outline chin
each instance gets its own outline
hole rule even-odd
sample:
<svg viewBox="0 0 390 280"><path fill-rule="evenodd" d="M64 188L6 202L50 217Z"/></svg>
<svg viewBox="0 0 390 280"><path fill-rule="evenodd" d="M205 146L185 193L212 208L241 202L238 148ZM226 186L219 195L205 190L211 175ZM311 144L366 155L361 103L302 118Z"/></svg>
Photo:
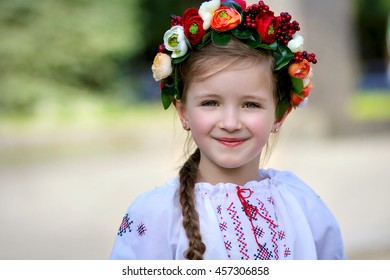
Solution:
<svg viewBox="0 0 390 280"><path fill-rule="evenodd" d="M229 161L225 161L221 163L215 163L220 167L226 169L238 169L243 167L247 164L248 164L247 162L243 162Z"/></svg>

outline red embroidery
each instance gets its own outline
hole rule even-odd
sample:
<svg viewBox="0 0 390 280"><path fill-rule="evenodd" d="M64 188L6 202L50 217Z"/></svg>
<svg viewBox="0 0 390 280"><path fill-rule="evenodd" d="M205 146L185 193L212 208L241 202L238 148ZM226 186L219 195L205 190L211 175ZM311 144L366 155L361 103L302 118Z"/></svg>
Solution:
<svg viewBox="0 0 390 280"><path fill-rule="evenodd" d="M265 260L287 258L292 254L289 247L285 244L286 235L283 227L278 224L276 214L273 210L274 201L272 196L265 197L263 201L255 196L253 190L237 187L236 194L239 201L238 207L236 201L232 201L226 194L226 206L219 204L215 204L215 209L218 219L218 224L224 244L227 254L229 260L235 252L240 259L258 259ZM284 245L283 250L279 249Z"/></svg>
<svg viewBox="0 0 390 280"><path fill-rule="evenodd" d="M276 260L277 259L279 259L278 250L277 237L277 233L275 229L278 225L275 224L274 221L268 218L269 217L269 213L265 207L263 202L261 202L257 197L258 204L260 205L260 209L266 215L263 215L260 213L259 212L260 216L267 220L269 223L269 229L271 230L272 234L272 240L271 240L275 247L274 250ZM257 207L253 206L254 207L257 209Z"/></svg>
<svg viewBox="0 0 390 280"><path fill-rule="evenodd" d="M123 218L123 219L119 228L118 233L117 235L121 236L128 231L130 233L132 231L130 227L133 223L133 221L130 221L129 215L127 213Z"/></svg>
<svg viewBox="0 0 390 280"><path fill-rule="evenodd" d="M242 258L243 259L247 260L251 257L246 253L247 251L246 249L247 245L244 241L244 234L241 227L241 221L238 219L237 212L238 211L234 210L233 201L229 206L227 210L231 212L231 220L232 218L235 222L233 223L236 225L235 228L234 228L237 233L238 238L237 239L238 242L241 243L239 252L243 255Z"/></svg>
<svg viewBox="0 0 390 280"><path fill-rule="evenodd" d="M221 205L218 205L217 208L217 213L222 216L220 216L221 221L223 221L223 222L220 223L220 228L221 232L226 231L227 227L228 229L227 222L225 222L223 216L221 215L222 213L222 209ZM223 235L224 240L224 244L226 249L228 252L232 249L232 243L229 239L228 241L226 234ZM228 259L231 259L231 256L229 252L228 254Z"/></svg>
<svg viewBox="0 0 390 280"><path fill-rule="evenodd" d="M229 241L224 241L225 246L226 250L230 251L232 247L231 244L231 242Z"/></svg>
<svg viewBox="0 0 390 280"><path fill-rule="evenodd" d="M250 204L246 199L250 197L253 193L253 191L249 189L245 188L241 189L238 185L237 188L237 195L244 209L245 213L249 219L252 229L255 240L257 245L260 250L255 257L262 257L265 259L269 259L271 253L264 247L267 244L261 245L258 239L258 229L254 226L253 222L256 218L257 215L269 222L269 228L272 232L272 242L275 248L274 247L275 258L279 260L278 251L278 245L276 241L277 236L275 228L279 226L275 224L273 220L268 217L269 214L263 203L258 199L257 200L260 205L260 210L263 212L261 213L256 206Z"/></svg>
<svg viewBox="0 0 390 280"><path fill-rule="evenodd" d="M222 223L221 222L219 226L221 231L226 231L227 227L227 223L225 222Z"/></svg>
<svg viewBox="0 0 390 280"><path fill-rule="evenodd" d="M284 257L288 257L290 254L291 256L291 252L289 248L287 248L289 247L285 248L284 253Z"/></svg>

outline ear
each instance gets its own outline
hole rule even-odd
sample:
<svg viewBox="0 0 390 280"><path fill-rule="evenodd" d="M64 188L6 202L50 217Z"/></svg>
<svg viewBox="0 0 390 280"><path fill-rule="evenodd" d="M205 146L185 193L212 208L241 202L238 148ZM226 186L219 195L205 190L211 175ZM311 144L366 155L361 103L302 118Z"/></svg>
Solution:
<svg viewBox="0 0 390 280"><path fill-rule="evenodd" d="M286 111L282 116L275 120L275 121L272 128L272 132L277 132L280 128L291 111L292 107L290 107L290 108L286 110Z"/></svg>
<svg viewBox="0 0 390 280"><path fill-rule="evenodd" d="M175 107L181 122L183 127L185 130L189 130L188 121L186 117L186 110L184 104L179 100L176 99L176 97L173 101L173 103Z"/></svg>

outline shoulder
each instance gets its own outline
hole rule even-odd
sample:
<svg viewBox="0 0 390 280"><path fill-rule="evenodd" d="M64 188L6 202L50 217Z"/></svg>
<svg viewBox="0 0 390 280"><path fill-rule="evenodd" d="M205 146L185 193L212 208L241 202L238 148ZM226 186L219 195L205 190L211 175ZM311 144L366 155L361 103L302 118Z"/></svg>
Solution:
<svg viewBox="0 0 390 280"><path fill-rule="evenodd" d="M289 171L280 171L273 169L268 169L266 170L260 170L260 175L266 178L269 178L272 184L278 187L280 191L287 192L296 200L305 214L310 217L321 212L321 215L329 216L329 218L334 218L331 215L330 211L324 202L320 197L315 191L315 190L308 185L301 179L293 173Z"/></svg>
<svg viewBox="0 0 390 280"><path fill-rule="evenodd" d="M178 184L177 180L170 180L163 186L157 187L138 196L131 204L128 208L124 216L117 235L111 255L110 259L173 259L176 246L174 242L178 239L180 228L180 217L181 212L179 202L176 195L177 195Z"/></svg>
<svg viewBox="0 0 390 280"><path fill-rule="evenodd" d="M273 184L280 187L284 187L301 203L306 203L306 201L319 201L321 200L316 192L308 185L301 179L292 172L288 171L281 171L273 169L266 169L264 170L260 170L261 177L269 179Z"/></svg>
<svg viewBox="0 0 390 280"><path fill-rule="evenodd" d="M175 206L175 202L177 194L178 186L178 179L171 179L161 186L156 187L153 189L148 191L141 194L133 201L129 207L127 212L138 212L138 214L146 214L159 213L167 211Z"/></svg>
<svg viewBox="0 0 390 280"><path fill-rule="evenodd" d="M279 171L272 169L265 170L261 170L260 173L264 178L269 178L274 185L286 192L292 195L292 199L296 201L304 214L312 232L316 244L318 259L343 259L345 258L341 234L339 226L334 216L326 204L314 190L292 172L286 171Z"/></svg>

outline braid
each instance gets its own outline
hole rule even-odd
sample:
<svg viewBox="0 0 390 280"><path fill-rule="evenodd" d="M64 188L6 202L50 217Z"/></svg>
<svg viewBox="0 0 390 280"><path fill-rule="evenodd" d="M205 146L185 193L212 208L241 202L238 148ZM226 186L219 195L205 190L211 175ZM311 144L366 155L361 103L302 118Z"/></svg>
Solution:
<svg viewBox="0 0 390 280"><path fill-rule="evenodd" d="M189 248L184 253L185 257L190 260L201 260L206 249L206 247L202 240L201 233L200 235L199 216L195 207L195 194L194 189L197 176L197 171L200 158L200 150L196 148L196 151L192 154L179 171L180 181L180 187L179 191L180 195L180 203L182 207L183 224L189 243Z"/></svg>

